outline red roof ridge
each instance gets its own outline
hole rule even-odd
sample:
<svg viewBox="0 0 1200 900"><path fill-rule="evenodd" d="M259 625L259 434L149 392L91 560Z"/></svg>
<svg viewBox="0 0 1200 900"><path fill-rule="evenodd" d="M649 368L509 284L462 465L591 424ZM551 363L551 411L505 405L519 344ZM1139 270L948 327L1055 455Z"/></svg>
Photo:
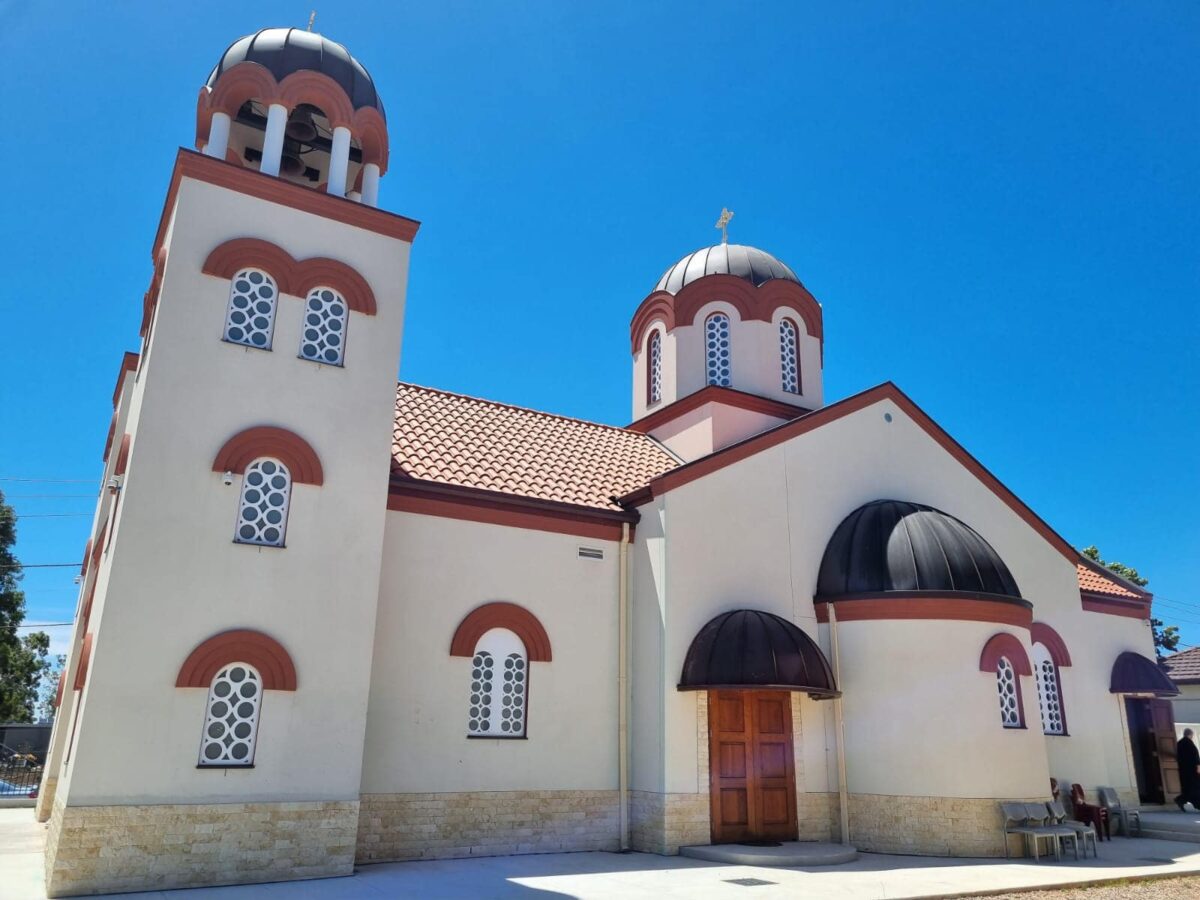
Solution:
<svg viewBox="0 0 1200 900"><path fill-rule="evenodd" d="M397 381L397 389L410 388L482 403L494 406L550 418L572 422L589 426L608 429L628 434L635 434L645 437L642 433L624 426L618 426L547 411L463 393L409 382ZM655 440L667 453L671 452Z"/></svg>

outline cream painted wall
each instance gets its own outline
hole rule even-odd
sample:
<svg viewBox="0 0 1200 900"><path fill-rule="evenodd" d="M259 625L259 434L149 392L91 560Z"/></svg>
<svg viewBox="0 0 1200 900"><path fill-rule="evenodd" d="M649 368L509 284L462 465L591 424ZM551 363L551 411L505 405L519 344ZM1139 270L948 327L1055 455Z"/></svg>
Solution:
<svg viewBox="0 0 1200 900"><path fill-rule="evenodd" d="M717 402L708 402L673 419L650 431L649 434L686 462L695 460L746 438L767 430L787 420Z"/></svg>
<svg viewBox="0 0 1200 900"><path fill-rule="evenodd" d="M1063 677L1071 739L1054 739L1068 746L1094 741L1094 748L1070 752L1077 770L1119 788L1129 784L1122 724L1117 704L1107 692L1108 669L1120 648L1153 654L1147 629L1137 621L1082 611L1073 565L892 403L883 401L676 489L653 501L665 515L668 589L648 598L645 579L637 577L639 610L659 605L663 611L662 691L666 790L684 790L695 781L696 752L692 700L674 690L689 642L704 623L720 612L750 606L788 617L811 635L817 635L812 598L825 545L840 521L861 504L885 497L926 503L959 517L989 541L1009 566L1024 595L1035 604L1035 618L1050 622L1065 638L1077 665ZM986 760L989 746L996 747L995 764L979 770L983 782L971 782L966 773L933 781L924 772L954 770L956 750L931 749L919 771L887 773L887 794L920 793L935 787L964 796L998 796L1027 779L1004 760L1014 758L1031 785L1043 786L1048 764L1036 756L1044 742L1038 727L1022 735L999 733L1000 743L987 743L976 751ZM963 703L979 705L968 714L974 736L998 721L994 684L977 667L985 638L1005 628L964 623L917 623L903 626L929 636L927 647L951 631L965 642L934 685L917 678L909 695L892 699L919 707L942 702L944 690L961 689ZM903 659L891 660L883 638L896 623L882 623L872 665L902 665ZM1026 720L1037 725L1037 696L1033 679L1024 679ZM635 693L646 693L647 671L634 672ZM850 723L846 726L870 733L874 722ZM878 677L846 671L845 679Z"/></svg>
<svg viewBox="0 0 1200 900"><path fill-rule="evenodd" d="M823 364L820 340L807 333L803 320L785 307L775 311L771 323L756 320L742 321L734 305L723 301L713 301L703 306L692 325L678 325L663 337L663 401L647 407L645 351L650 329L633 358L633 420L640 419L649 412L694 393L706 386L705 319L715 312L724 312L730 317L731 335L731 376L732 388L815 410L823 404ZM779 321L786 316L798 329L802 393L798 395L782 390ZM664 329L659 320L652 328Z"/></svg>
<svg viewBox="0 0 1200 900"><path fill-rule="evenodd" d="M629 558L631 578L630 598L631 622L630 671L631 702L630 739L630 785L633 790L660 792L665 790L666 757L664 753L664 711L668 698L673 697L678 676L663 670L668 608L666 602L666 510L660 499L643 506Z"/></svg>
<svg viewBox="0 0 1200 900"><path fill-rule="evenodd" d="M358 795L383 533L397 363L402 327L409 244L185 178L180 187L151 345L132 397L129 430L134 434L128 474L97 599L94 647L67 799L70 804L200 802L228 800L353 799ZM278 301L272 353L221 342L229 284L200 270L211 249L239 235L260 237L278 244L298 259L327 255L354 266L374 288L379 308L377 317L349 314L345 368L326 367L297 358L304 300L283 295ZM255 768L243 770L196 769L206 692L173 687L180 666L196 644L221 631L240 627L262 630L284 644L298 668L299 691L267 692L263 700ZM211 462L228 437L260 423L295 430L315 448L324 467L324 486L294 485L285 549L233 544L240 480L226 487Z"/></svg>
<svg viewBox="0 0 1200 900"><path fill-rule="evenodd" d="M362 784L363 793L595 789L617 788L618 542L399 512L388 512ZM450 641L463 618L476 607L491 601L513 602L532 612L548 631L553 661L530 663L526 740L467 738L471 659L449 655ZM579 547L603 548L604 560L579 558Z"/></svg>

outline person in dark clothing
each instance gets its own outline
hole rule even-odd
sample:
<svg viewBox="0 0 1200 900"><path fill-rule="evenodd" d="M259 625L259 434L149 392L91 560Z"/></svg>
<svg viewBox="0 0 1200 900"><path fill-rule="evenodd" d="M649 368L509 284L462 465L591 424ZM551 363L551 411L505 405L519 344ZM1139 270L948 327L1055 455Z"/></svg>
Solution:
<svg viewBox="0 0 1200 900"><path fill-rule="evenodd" d="M1175 804L1186 813L1185 804L1190 801L1195 809L1200 810L1200 750L1194 742L1194 732L1189 728L1184 730L1183 737L1177 742L1177 759L1181 784L1181 794L1175 798Z"/></svg>

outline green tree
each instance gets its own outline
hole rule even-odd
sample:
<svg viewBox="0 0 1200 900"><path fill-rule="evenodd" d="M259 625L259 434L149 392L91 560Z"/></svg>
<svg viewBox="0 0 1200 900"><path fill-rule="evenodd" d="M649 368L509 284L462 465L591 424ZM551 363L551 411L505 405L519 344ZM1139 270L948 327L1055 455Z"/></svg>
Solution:
<svg viewBox="0 0 1200 900"><path fill-rule="evenodd" d="M41 679L50 668L49 653L49 635L44 632L35 632L22 638L17 633L25 615L25 598L18 586L22 576L21 567L12 549L16 542L16 518L14 509L5 502L4 495L0 490L0 722L33 722Z"/></svg>
<svg viewBox="0 0 1200 900"><path fill-rule="evenodd" d="M1180 638L1178 626L1165 626L1163 622L1156 618L1151 618L1156 653L1160 661L1165 656L1176 652ZM1101 556L1097 547L1093 545L1082 549L1082 554L1130 582L1140 587L1147 585L1149 580L1141 575L1136 569L1117 562L1106 562Z"/></svg>

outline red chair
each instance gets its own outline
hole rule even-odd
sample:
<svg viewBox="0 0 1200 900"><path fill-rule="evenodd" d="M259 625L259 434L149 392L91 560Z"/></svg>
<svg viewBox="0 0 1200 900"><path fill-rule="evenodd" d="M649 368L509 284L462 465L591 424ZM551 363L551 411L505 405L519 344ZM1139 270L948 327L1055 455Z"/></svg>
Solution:
<svg viewBox="0 0 1200 900"><path fill-rule="evenodd" d="M1098 838L1111 840L1111 830L1108 810L1102 806L1089 804L1086 800L1084 792L1081 786L1077 784L1071 784L1071 798L1073 810L1073 815L1076 821L1090 824L1095 828Z"/></svg>

